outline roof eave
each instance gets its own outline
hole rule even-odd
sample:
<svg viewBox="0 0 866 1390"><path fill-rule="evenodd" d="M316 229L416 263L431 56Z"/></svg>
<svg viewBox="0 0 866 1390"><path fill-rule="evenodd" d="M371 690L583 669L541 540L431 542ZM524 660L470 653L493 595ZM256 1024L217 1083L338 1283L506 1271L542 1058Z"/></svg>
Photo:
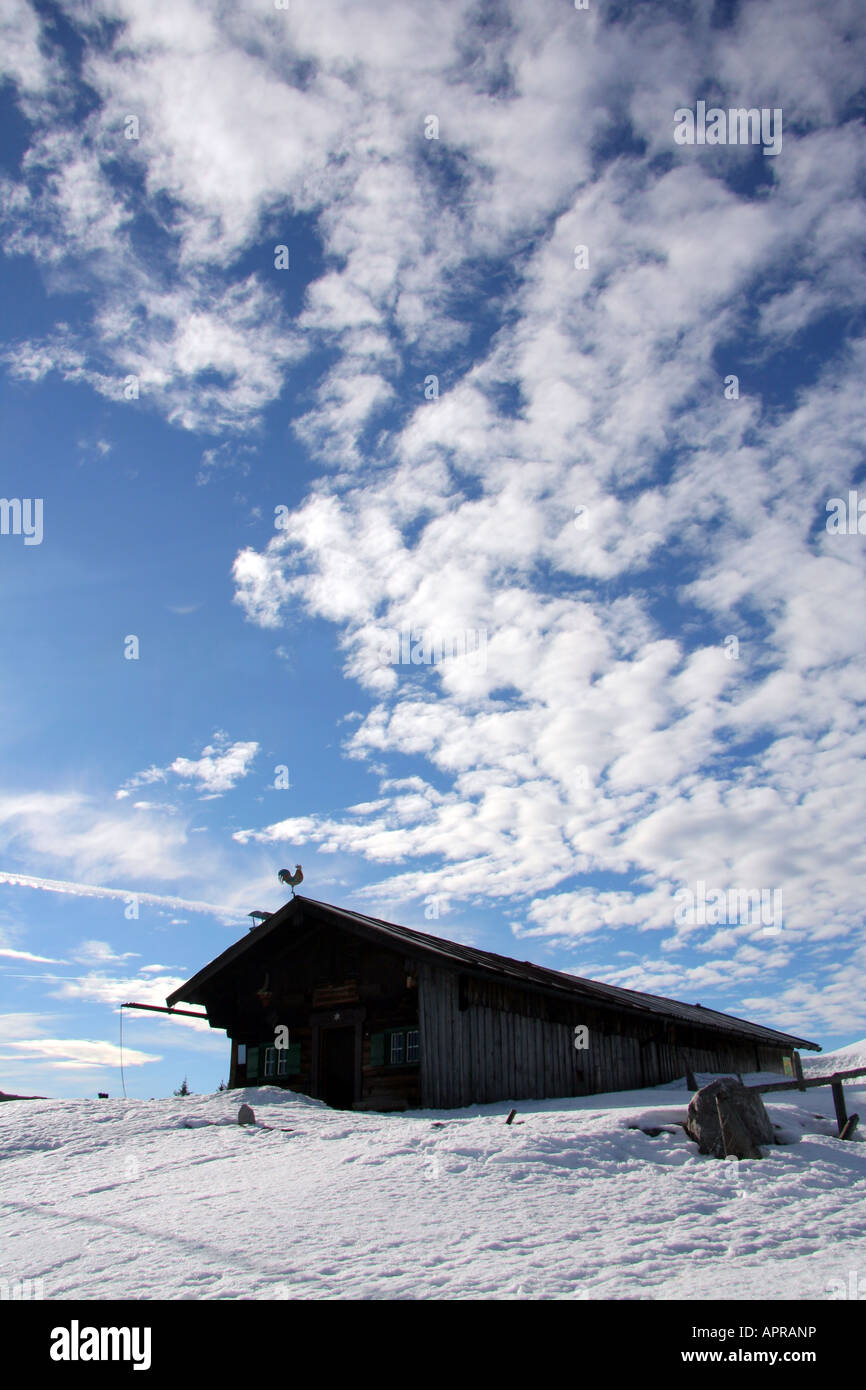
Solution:
<svg viewBox="0 0 866 1390"><path fill-rule="evenodd" d="M293 898L281 908L272 913L267 919L248 931L247 935L235 942L181 986L165 998L170 1008L180 1001L193 1003L204 1004L204 1000L195 994L202 985L218 974L251 947L266 938L273 930L282 925L294 915L291 910L299 899Z"/></svg>
<svg viewBox="0 0 866 1390"><path fill-rule="evenodd" d="M623 989L624 997L606 996L600 982L524 962L532 969L544 971L550 978L546 980L533 979L507 967L521 962L485 951L491 960L465 960L447 949L454 943L390 923L298 895L231 946L165 999L170 1007L181 1001L208 1007L200 990L242 955L306 909L312 914L337 919L345 929L366 939L386 942L406 955L436 960L442 966L482 978L504 978L524 989L565 999L583 996L597 1006L617 1012L638 1012L648 1018L751 1041L820 1052L819 1044L714 1010L704 1009L705 1017L698 1019L651 1007L651 1002L689 1007L680 1001Z"/></svg>

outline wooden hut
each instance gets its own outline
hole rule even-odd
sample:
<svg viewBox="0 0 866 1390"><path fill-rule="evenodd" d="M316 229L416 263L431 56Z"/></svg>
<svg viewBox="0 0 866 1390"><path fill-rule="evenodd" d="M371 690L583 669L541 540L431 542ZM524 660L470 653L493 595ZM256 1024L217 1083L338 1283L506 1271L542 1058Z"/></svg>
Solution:
<svg viewBox="0 0 866 1390"><path fill-rule="evenodd" d="M817 1044L707 1008L617 987L523 962L298 896L258 925L167 998L169 1008L183 1001L204 1007L212 1027L226 1030L232 1043L229 1087L276 1084L320 1099L337 1108L380 1111L413 1108L449 1108L505 1100L582 1095L656 1085L693 1072L791 1072L794 1049L820 1050Z"/></svg>

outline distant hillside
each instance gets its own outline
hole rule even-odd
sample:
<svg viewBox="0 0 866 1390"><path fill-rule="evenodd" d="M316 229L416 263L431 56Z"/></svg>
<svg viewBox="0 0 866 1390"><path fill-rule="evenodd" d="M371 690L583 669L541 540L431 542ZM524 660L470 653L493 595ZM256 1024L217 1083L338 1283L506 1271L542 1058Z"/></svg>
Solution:
<svg viewBox="0 0 866 1390"><path fill-rule="evenodd" d="M831 1052L801 1057L804 1073L811 1075L820 1075L866 1067L866 1039L850 1044Z"/></svg>
<svg viewBox="0 0 866 1390"><path fill-rule="evenodd" d="M10 1094L0 1091L0 1102L4 1101L23 1100L27 1100L48 1099L41 1096L23 1096L12 1094Z"/></svg>

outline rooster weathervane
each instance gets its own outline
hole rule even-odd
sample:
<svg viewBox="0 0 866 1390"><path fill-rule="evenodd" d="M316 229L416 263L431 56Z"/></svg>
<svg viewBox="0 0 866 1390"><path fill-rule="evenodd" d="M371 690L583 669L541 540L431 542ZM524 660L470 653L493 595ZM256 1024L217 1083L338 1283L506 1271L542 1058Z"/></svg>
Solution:
<svg viewBox="0 0 866 1390"><path fill-rule="evenodd" d="M280 882L290 887L292 891L293 898L295 894L295 887L303 881L303 873L300 865L296 865L294 873L290 873L289 869L281 869L278 874L278 878Z"/></svg>

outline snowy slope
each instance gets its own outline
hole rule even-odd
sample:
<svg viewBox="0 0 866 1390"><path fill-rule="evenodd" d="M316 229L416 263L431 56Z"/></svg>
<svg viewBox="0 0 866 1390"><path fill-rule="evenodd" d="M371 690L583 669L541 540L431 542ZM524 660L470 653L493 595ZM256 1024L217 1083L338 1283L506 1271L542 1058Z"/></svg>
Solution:
<svg viewBox="0 0 866 1390"><path fill-rule="evenodd" d="M792 1143L771 1148L762 1162L722 1162L701 1156L676 1123L684 1117L690 1093L666 1088L581 1099L519 1103L519 1124L505 1126L506 1105L392 1116L337 1112L293 1093L266 1088L201 1097L149 1101L33 1101L0 1105L0 1279L43 1278L45 1298L450 1298L581 1298L821 1299L853 1269L866 1273L866 1142L836 1139L829 1088L784 1093L767 1108ZM272 1129L239 1127L235 1118L243 1098ZM848 1106L866 1116L866 1088L851 1087ZM671 1126L655 1139L628 1125Z"/></svg>
<svg viewBox="0 0 866 1390"><path fill-rule="evenodd" d="M801 1057L804 1072L814 1076L866 1067L866 1039L832 1051L816 1055L805 1055ZM866 1115L864 1115L864 1123L866 1123Z"/></svg>

